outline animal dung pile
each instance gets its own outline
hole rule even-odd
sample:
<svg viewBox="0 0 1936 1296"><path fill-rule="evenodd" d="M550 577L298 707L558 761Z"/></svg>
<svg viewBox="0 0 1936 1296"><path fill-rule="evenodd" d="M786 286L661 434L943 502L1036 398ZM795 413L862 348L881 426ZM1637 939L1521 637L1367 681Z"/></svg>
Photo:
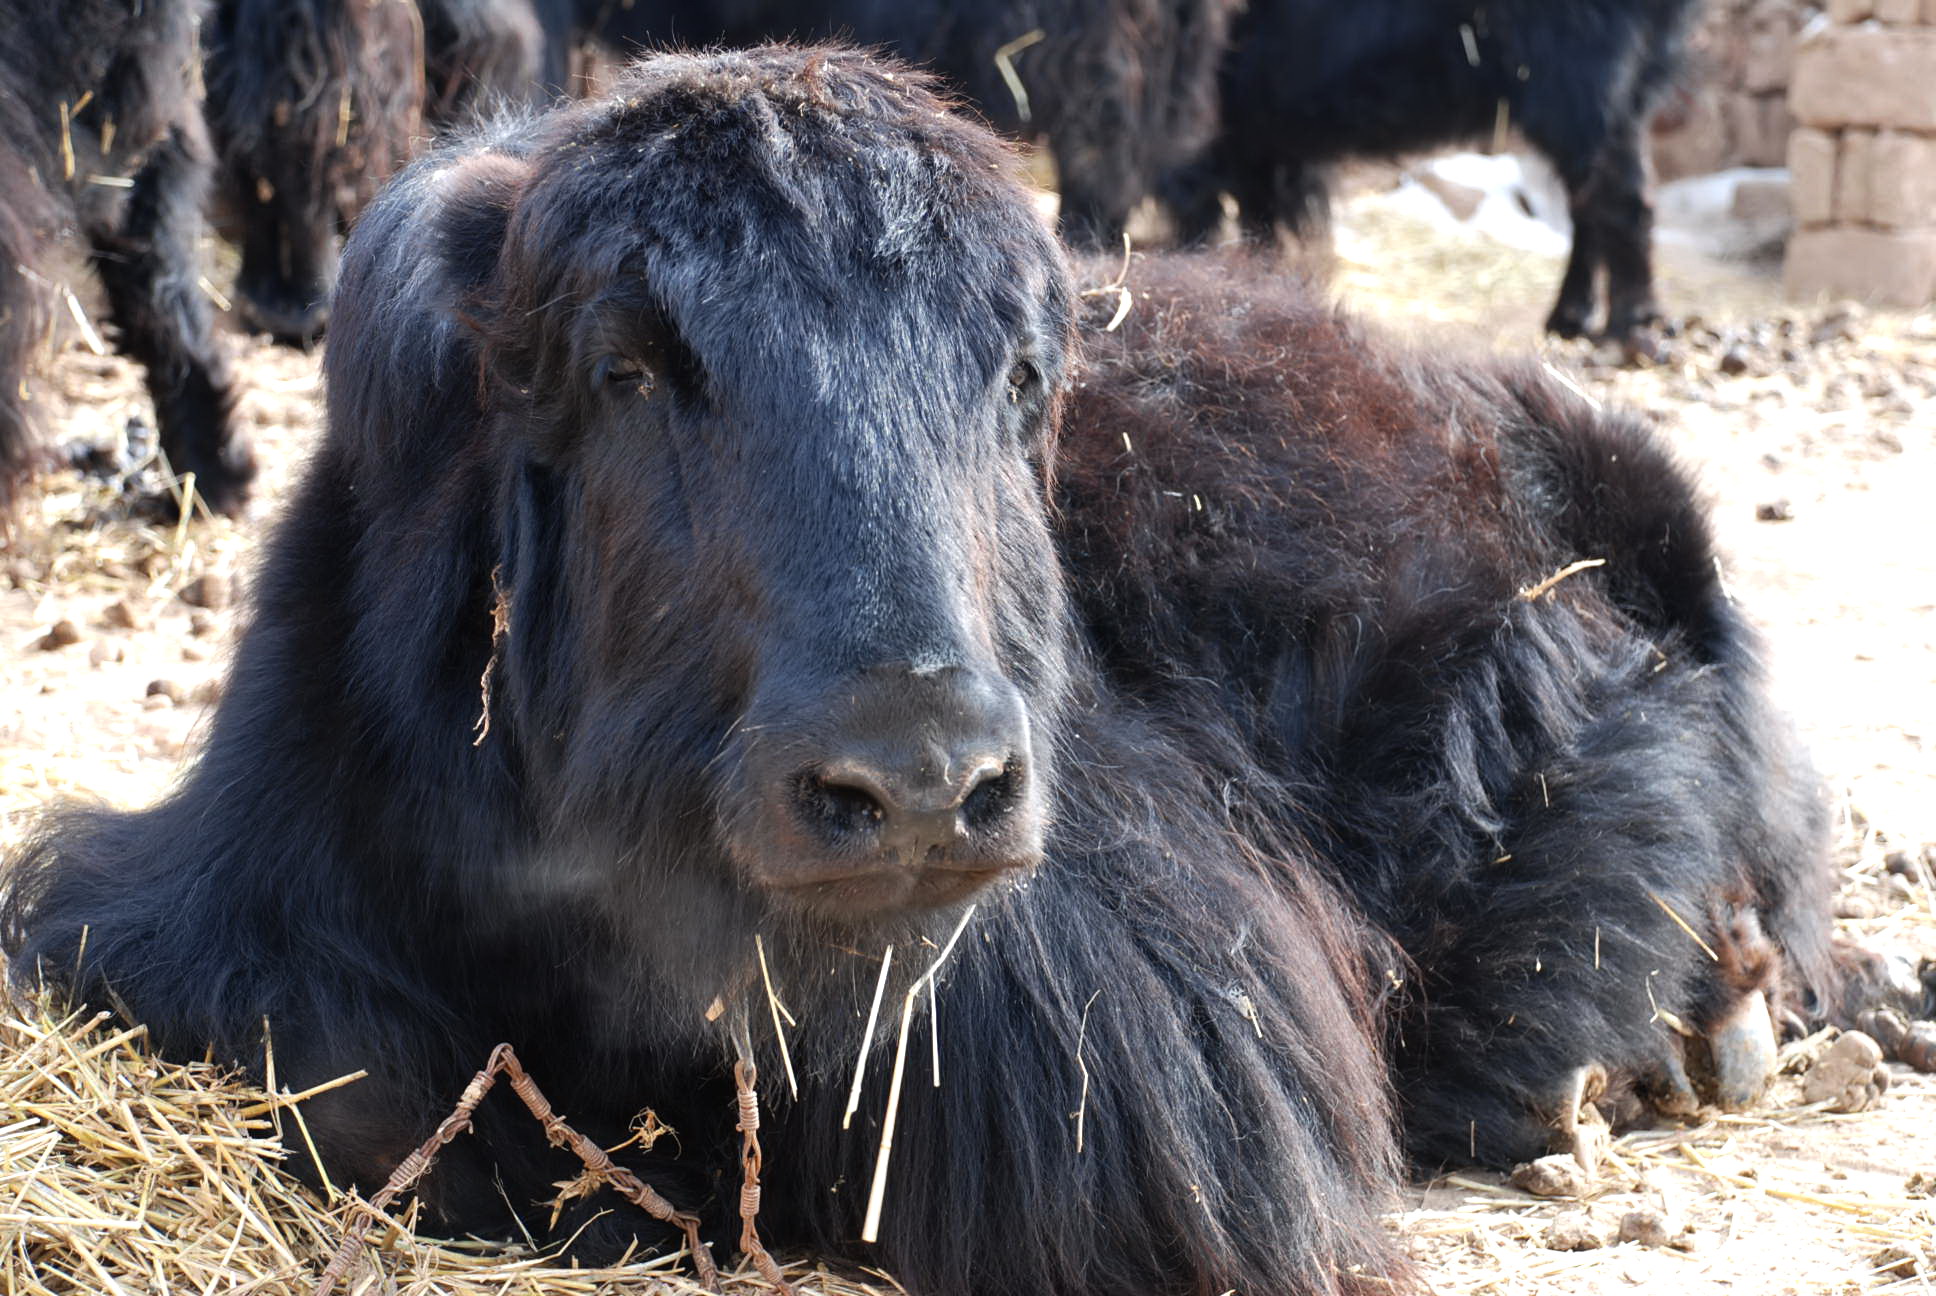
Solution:
<svg viewBox="0 0 1936 1296"><path fill-rule="evenodd" d="M1801 126L1790 138L1789 159L1798 232L1790 243L1784 275L1790 298L1804 299L1826 294L1913 308L1936 299L1936 0L1838 0L1829 7L1828 22L1806 35L1796 52L1789 102Z"/></svg>
<svg viewBox="0 0 1936 1296"><path fill-rule="evenodd" d="M14 1296L252 1291L294 1296L311 1292L350 1221L368 1210L360 1200L338 1193L329 1205L287 1173L275 1126L279 1114L301 1147L300 1095L270 1094L207 1062L180 1065L160 1060L147 1048L144 1028L127 1028L105 1013L58 1013L42 998L0 998L0 1290ZM401 1221L380 1217L342 1291L362 1296L437 1292L442 1296L636 1296L661 1292L682 1296L705 1291L683 1276L683 1252L606 1270L566 1268L540 1252L472 1243L439 1246L411 1236ZM867 1286L793 1265L785 1272L804 1296L877 1296L892 1283ZM724 1293L767 1292L759 1279L727 1276Z"/></svg>

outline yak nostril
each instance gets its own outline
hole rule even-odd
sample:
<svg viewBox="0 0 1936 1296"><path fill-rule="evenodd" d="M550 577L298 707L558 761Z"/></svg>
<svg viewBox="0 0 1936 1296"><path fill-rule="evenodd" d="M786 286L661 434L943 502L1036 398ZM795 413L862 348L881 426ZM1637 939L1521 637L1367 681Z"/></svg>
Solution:
<svg viewBox="0 0 1936 1296"><path fill-rule="evenodd" d="M866 764L850 760L835 760L821 767L814 776L821 787L842 796L864 798L882 810L891 809L896 799L887 778Z"/></svg>
<svg viewBox="0 0 1936 1296"><path fill-rule="evenodd" d="M1012 759L1005 763L988 762L976 769L968 783L960 808L961 821L972 831L986 827L1005 814L1016 802L1021 789L1022 771L1019 763Z"/></svg>
<svg viewBox="0 0 1936 1296"><path fill-rule="evenodd" d="M809 817L839 832L851 833L872 830L888 818L889 799L881 785L862 770L823 770L802 777L797 788L799 801Z"/></svg>

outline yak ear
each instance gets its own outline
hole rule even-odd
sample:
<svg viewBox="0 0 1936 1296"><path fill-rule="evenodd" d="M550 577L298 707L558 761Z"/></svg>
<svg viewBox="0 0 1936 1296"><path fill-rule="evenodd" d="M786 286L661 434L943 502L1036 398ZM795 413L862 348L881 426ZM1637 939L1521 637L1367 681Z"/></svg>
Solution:
<svg viewBox="0 0 1936 1296"><path fill-rule="evenodd" d="M452 295L461 316L466 315L478 298L488 292L502 254L509 222L525 190L532 170L530 160L498 152L483 152L462 157L440 174L436 235L446 290Z"/></svg>
<svg viewBox="0 0 1936 1296"><path fill-rule="evenodd" d="M480 298L488 295L509 223L532 169L529 160L500 152L479 151L421 160L392 181L364 213L345 245L324 367L329 410L329 449L352 475L358 488L379 497L443 475L489 436L482 353L472 317Z"/></svg>

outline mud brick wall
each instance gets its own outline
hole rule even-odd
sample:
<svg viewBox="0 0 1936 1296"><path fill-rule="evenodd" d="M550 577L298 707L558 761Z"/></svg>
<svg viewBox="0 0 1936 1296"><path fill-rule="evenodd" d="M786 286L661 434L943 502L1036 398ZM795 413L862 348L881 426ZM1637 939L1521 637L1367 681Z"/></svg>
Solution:
<svg viewBox="0 0 1936 1296"><path fill-rule="evenodd" d="M1783 166L1793 122L1787 100L1797 36L1821 11L1821 5L1800 0L1710 0L1691 39L1686 77L1662 106L1653 123L1652 158L1656 176L1664 181L1740 166Z"/></svg>
<svg viewBox="0 0 1936 1296"><path fill-rule="evenodd" d="M1798 230L1790 241L1784 270L1789 296L1806 300L1822 295L1861 298L1885 305L1912 307L1936 300L1936 0L1831 0L1827 23L1809 30L1795 49L1789 104L1799 124L1790 139L1788 158Z"/></svg>

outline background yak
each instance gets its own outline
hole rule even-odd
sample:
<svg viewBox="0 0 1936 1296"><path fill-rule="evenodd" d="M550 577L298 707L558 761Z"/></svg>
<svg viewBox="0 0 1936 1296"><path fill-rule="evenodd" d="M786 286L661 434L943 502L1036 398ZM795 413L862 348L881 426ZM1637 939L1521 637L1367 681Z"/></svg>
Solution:
<svg viewBox="0 0 1936 1296"><path fill-rule="evenodd" d="M236 234L243 255L236 288L244 322L283 342L304 346L322 335L337 270L339 236L382 184L413 156L426 130L464 122L504 104L538 105L564 93L575 34L573 0L219 0L204 39L208 121L220 159L218 200L221 223Z"/></svg>
<svg viewBox="0 0 1936 1296"><path fill-rule="evenodd" d="M1003 0L993 3L958 0L576 0L584 30L621 48L719 42L740 45L778 38L836 38L884 48L939 74L1000 129L1046 142L1055 156L1063 233L1076 241L1118 246L1132 210L1171 170L1184 164L1210 141L1216 125L1216 71L1239 0Z"/></svg>
<svg viewBox="0 0 1936 1296"><path fill-rule="evenodd" d="M337 236L409 156L421 123L424 100L424 32L411 0L220 0L202 36L209 130L221 159L217 197L242 243L242 269L236 273L236 295L245 322L287 344L314 341L329 318L329 294L337 278Z"/></svg>
<svg viewBox="0 0 1936 1296"><path fill-rule="evenodd" d="M424 99L423 23L410 0L219 0L204 33L208 120L220 159L218 200L242 247L235 293L245 322L282 341L303 345L321 334L336 273L338 235L413 151Z"/></svg>
<svg viewBox="0 0 1936 1296"><path fill-rule="evenodd" d="M149 812L57 818L14 864L1 929L15 965L120 997L167 1048L253 1059L270 1020L280 1075L297 1085L365 1066L371 1078L305 1107L335 1179L374 1184L419 1141L497 1040L511 1040L562 1111L607 1145L647 1103L679 1128L679 1146L638 1163L677 1203L717 1211L733 1196L730 1063L742 1038L769 1079L765 1224L774 1242L876 1260L918 1292L1383 1292L1406 1280L1375 1218L1394 1173L1382 1034L1425 1155L1460 1121L1478 1158L1519 1155L1567 1117L1586 1083L1672 1100L1662 1010L1723 1039L1716 1094L1744 1083L1729 1031L1784 974L1812 976L1822 920L1813 827L1732 611L1713 595L1701 518L1648 439L1519 373L1426 368L1385 354L1284 289L1248 296L1208 262L1137 274L1143 303L1077 362L1070 273L999 147L900 68L832 51L773 49L642 62L604 99L478 133L407 171L351 236L328 367L331 431L272 547L206 753L178 793ZM444 1227L542 1232L562 1165L533 1126L496 1099L425 1184ZM962 931L919 1018L939 1062L905 1093L880 1247L856 1244L893 1032L861 1039L887 946L892 1004ZM789 1066L763 1021L755 940L795 1017ZM1606 550L1608 568L1519 597L1576 553ZM582 1248L618 1247L644 1221L615 1213L592 1222ZM850 1131L841 1119L858 1050L873 1082ZM999 1247L963 1222L1004 1219Z"/></svg>
<svg viewBox="0 0 1936 1296"><path fill-rule="evenodd" d="M1236 23L1221 73L1221 133L1202 159L1173 176L1164 187L1186 242L1208 238L1223 219L1219 193L1235 197L1248 236L1269 240L1280 221L1307 235L1327 220L1325 165L1353 155L1389 156L1471 139L1492 139L1509 123L1553 163L1567 189L1573 227L1572 253L1547 328L1562 336L1582 336L1595 321L1599 277L1606 278L1605 334L1637 344L1657 313L1651 279L1652 210L1646 192L1643 144L1648 118L1680 67L1696 0L1496 0L1481 4L1448 4L1440 0L1375 0L1347 5L1325 0L1252 0Z"/></svg>
<svg viewBox="0 0 1936 1296"><path fill-rule="evenodd" d="M229 377L213 337L198 242L211 161L194 81L200 0L73 0L58 4L7 0L0 4L0 515L30 467L32 436L25 383L37 352L46 347L66 290L66 257L76 242L104 289L121 349L145 366L162 445L177 473L195 472L199 492L212 508L230 511L242 504L255 468L248 442L231 426Z"/></svg>
<svg viewBox="0 0 1936 1296"><path fill-rule="evenodd" d="M574 44L580 24L577 14L597 0L417 0L423 21L428 91L427 113L432 121L444 125L464 122L503 103L539 105L567 92Z"/></svg>
<svg viewBox="0 0 1936 1296"><path fill-rule="evenodd" d="M788 0L378 0L220 0L207 39L209 114L222 165L220 196L244 250L237 290L245 321L282 341L304 344L321 335L336 270L336 235L411 153L420 124L448 128L505 104L539 105L577 90L570 72L581 43L627 52L670 44L749 44L781 36L839 35L890 48L936 68L1005 130L1046 140L1056 152L1066 232L1115 244L1137 202L1210 140L1215 114L1215 70L1234 7L1232 0L1195 0L1175 6L1140 0L1016 0L991 7L828 0L805 5Z"/></svg>

